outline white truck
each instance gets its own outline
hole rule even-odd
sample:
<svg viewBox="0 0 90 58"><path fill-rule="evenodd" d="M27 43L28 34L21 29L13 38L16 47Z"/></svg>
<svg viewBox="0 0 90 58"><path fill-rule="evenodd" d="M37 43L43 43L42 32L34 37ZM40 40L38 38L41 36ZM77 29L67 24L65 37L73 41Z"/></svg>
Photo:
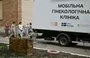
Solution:
<svg viewBox="0 0 90 58"><path fill-rule="evenodd" d="M90 0L33 0L33 10L32 15L33 13L32 18L32 26L34 29L36 31L40 33L43 33L42 36L39 37L43 37L46 40L53 40L53 37L56 37L56 39L59 43L60 45L65 46L69 45L69 44L73 42L71 41L79 41L81 40L86 41L90 41Z"/></svg>

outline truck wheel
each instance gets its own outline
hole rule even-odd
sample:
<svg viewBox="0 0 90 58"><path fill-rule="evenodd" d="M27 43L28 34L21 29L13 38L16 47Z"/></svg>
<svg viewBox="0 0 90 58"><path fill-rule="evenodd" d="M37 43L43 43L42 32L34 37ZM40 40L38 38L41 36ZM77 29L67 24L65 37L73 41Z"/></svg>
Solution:
<svg viewBox="0 0 90 58"><path fill-rule="evenodd" d="M71 42L69 37L65 35L61 35L61 37L60 35L58 40L60 45L63 46L69 46L69 45Z"/></svg>

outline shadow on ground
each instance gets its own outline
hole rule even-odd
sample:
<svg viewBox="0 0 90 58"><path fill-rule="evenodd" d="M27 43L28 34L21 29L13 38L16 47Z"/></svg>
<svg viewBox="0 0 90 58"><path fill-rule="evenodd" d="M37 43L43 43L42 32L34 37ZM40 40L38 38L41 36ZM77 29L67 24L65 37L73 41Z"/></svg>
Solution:
<svg viewBox="0 0 90 58"><path fill-rule="evenodd" d="M82 45L77 45L77 43L73 43L69 46L67 47L69 47L82 49L90 50L90 46ZM48 42L44 41L46 42L42 41L36 41L39 43L52 45L63 47L58 44L59 43L53 42Z"/></svg>
<svg viewBox="0 0 90 58"><path fill-rule="evenodd" d="M77 55L73 55L69 53L59 52L60 53L56 54L57 53L53 54L49 52L48 54L47 50L39 49L33 49L32 55L27 55L20 53L15 53L10 51L7 45L7 44L0 43L0 58L90 58L90 57L81 56Z"/></svg>

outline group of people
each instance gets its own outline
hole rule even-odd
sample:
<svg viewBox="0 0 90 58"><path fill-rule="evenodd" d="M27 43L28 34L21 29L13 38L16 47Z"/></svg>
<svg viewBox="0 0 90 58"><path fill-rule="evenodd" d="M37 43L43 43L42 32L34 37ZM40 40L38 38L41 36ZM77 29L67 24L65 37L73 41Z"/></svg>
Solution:
<svg viewBox="0 0 90 58"><path fill-rule="evenodd" d="M20 21L18 25L17 26L15 22L12 22L11 26L10 27L8 26L9 27L5 27L9 29L4 31L7 32L9 31L12 36L15 37L18 35L18 37L19 35L22 39L24 35L27 35L31 33L32 31L33 33L32 24L33 23L29 23L27 27L27 31L26 29L27 33L25 32L25 28Z"/></svg>

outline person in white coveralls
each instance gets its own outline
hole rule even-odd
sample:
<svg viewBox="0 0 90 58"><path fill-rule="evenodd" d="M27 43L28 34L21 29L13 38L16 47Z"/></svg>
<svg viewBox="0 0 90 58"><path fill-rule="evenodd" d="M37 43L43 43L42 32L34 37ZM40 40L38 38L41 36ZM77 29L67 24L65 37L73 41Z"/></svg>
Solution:
<svg viewBox="0 0 90 58"><path fill-rule="evenodd" d="M19 34L21 38L23 38L24 32L24 28L21 22L20 21L18 26L19 32Z"/></svg>

